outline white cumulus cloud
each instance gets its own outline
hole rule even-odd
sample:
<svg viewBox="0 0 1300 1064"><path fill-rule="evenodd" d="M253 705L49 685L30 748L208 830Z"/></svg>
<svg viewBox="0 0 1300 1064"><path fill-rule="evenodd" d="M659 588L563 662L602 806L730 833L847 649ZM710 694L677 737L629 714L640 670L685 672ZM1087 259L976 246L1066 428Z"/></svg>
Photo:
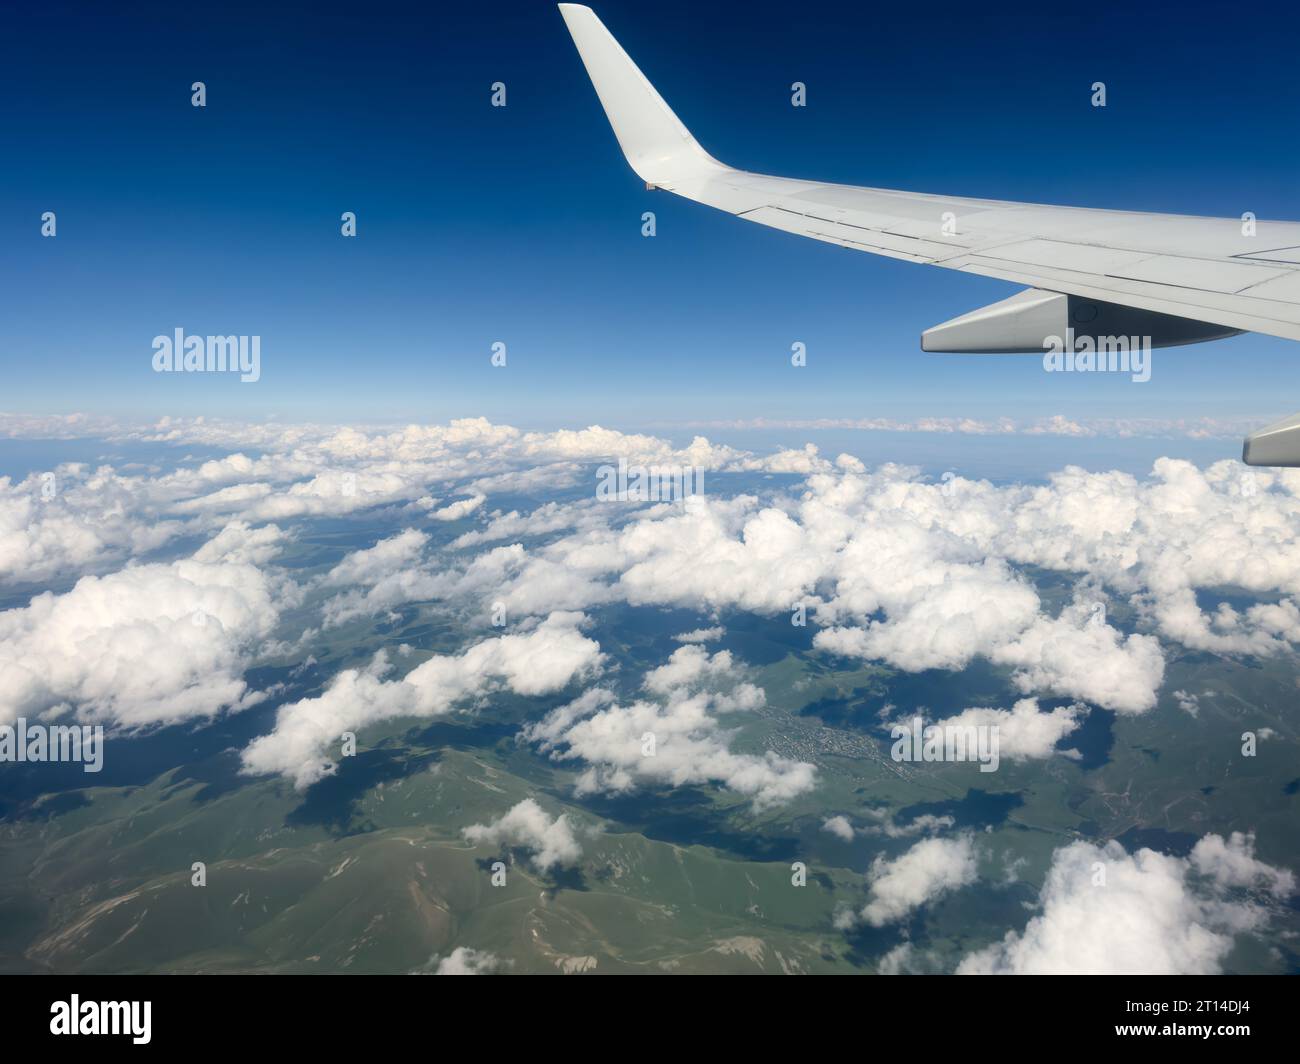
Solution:
<svg viewBox="0 0 1300 1064"><path fill-rule="evenodd" d="M1057 850L1038 898L1039 911L1021 932L1009 931L1002 941L967 956L958 967L958 974L1213 974L1219 972L1237 934L1258 928L1267 917L1263 907L1248 897L1232 897L1227 887L1249 887L1280 900L1296 889L1292 873L1270 867L1253 857L1254 839L1235 832L1228 841L1217 835L1205 835L1186 859L1142 849L1131 855L1116 841L1099 846L1080 840Z"/></svg>
<svg viewBox="0 0 1300 1064"><path fill-rule="evenodd" d="M977 861L974 843L968 835L954 838L927 838L917 843L897 858L876 857L869 872L870 896L860 915L870 925L878 927L897 922L916 909L951 891L974 882L977 875Z"/></svg>
<svg viewBox="0 0 1300 1064"><path fill-rule="evenodd" d="M334 772L338 765L327 753L345 732L397 717L429 717L445 714L494 690L507 689L520 695L533 696L560 690L573 681L596 674L603 658L597 643L580 633L581 615L556 612L527 633L512 633L476 643L458 655L435 655L395 681L383 678L390 668L386 653L380 651L366 668L345 670L335 676L323 694L280 707L273 732L254 740L243 752L243 769L250 774L283 773L301 790Z"/></svg>
<svg viewBox="0 0 1300 1064"><path fill-rule="evenodd" d="M486 825L473 825L464 829L463 836L472 844L517 846L530 851L532 862L539 871L546 872L556 867L572 867L580 861L582 851L567 815L549 816L533 799L525 799L514 806L502 817Z"/></svg>

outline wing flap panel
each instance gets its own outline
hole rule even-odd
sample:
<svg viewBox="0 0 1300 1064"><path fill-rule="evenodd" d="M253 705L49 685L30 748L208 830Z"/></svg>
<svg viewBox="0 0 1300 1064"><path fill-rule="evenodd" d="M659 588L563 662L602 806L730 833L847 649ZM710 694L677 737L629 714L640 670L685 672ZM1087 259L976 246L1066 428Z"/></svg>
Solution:
<svg viewBox="0 0 1300 1064"><path fill-rule="evenodd" d="M1242 263L1169 256L1155 256L1128 267L1105 271L1116 278L1224 294L1234 294L1266 281L1282 276L1288 271L1284 268Z"/></svg>

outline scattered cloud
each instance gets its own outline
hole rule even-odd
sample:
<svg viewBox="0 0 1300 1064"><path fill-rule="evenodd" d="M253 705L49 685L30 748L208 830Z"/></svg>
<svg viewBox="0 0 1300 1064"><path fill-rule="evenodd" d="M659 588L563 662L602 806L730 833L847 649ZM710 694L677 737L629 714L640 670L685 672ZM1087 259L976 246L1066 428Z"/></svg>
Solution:
<svg viewBox="0 0 1300 1064"><path fill-rule="evenodd" d="M1212 974L1220 972L1237 934L1261 927L1268 914L1263 902L1244 893L1245 888L1280 901L1295 892L1294 876L1255 859L1253 836L1235 833L1227 840L1214 834L1203 837L1186 859L1142 849L1130 855L1114 840L1101 847L1081 840L1057 850L1038 898L1038 912L1021 932L1009 931L1003 940L966 957L956 970L961 974ZM1236 897L1229 888L1244 888Z"/></svg>
<svg viewBox="0 0 1300 1064"><path fill-rule="evenodd" d="M704 643L718 641L725 633L725 629L719 625L714 627L701 628L678 634L673 636L674 641L682 643Z"/></svg>
<svg viewBox="0 0 1300 1064"><path fill-rule="evenodd" d="M977 861L974 843L969 835L952 838L928 838L918 842L900 856L891 860L882 856L876 858L869 871L870 897L860 914L862 920L876 928L898 922L918 908L950 892L975 881L977 873Z"/></svg>
<svg viewBox="0 0 1300 1064"><path fill-rule="evenodd" d="M575 784L578 793L624 793L643 785L676 787L714 782L751 799L756 810L782 804L812 789L816 778L814 766L768 752L763 755L734 753L730 748L731 734L722 727L719 715L753 710L765 702L762 690L739 679L739 668L725 650L710 657L702 647L687 645L676 650L667 664L646 674L644 686L657 700L645 699L622 705L612 691L597 687L524 729L521 736L557 761L581 760L589 765Z"/></svg>
<svg viewBox="0 0 1300 1064"><path fill-rule="evenodd" d="M493 953L465 947L458 947L448 956L439 960L435 975L453 975L458 976L494 974L504 966L504 962Z"/></svg>
<svg viewBox="0 0 1300 1064"><path fill-rule="evenodd" d="M580 861L582 851L567 815L549 816L533 799L525 799L514 806L502 817L486 825L473 825L462 831L466 840L475 845L502 845L519 847L530 851L532 863L541 872L545 873L556 867L573 867Z"/></svg>
<svg viewBox="0 0 1300 1064"><path fill-rule="evenodd" d="M824 820L822 824L822 830L846 842L851 842L855 836L854 828L848 818L842 815L837 815Z"/></svg>
<svg viewBox="0 0 1300 1064"><path fill-rule="evenodd" d="M947 718L933 722L933 726L941 729L982 727L997 728L997 752L1000 759L1024 761L1048 758L1057 753L1057 744L1076 729L1087 712L1086 707L1078 704L1057 708L1047 712L1041 711L1037 699L1018 700L1011 710L975 707Z"/></svg>
<svg viewBox="0 0 1300 1064"><path fill-rule="evenodd" d="M343 733L397 717L437 717L503 688L526 697L551 693L598 672L604 658L597 643L581 634L582 615L556 612L527 633L513 633L482 641L455 655L435 655L396 680L384 679L391 667L386 653L380 650L366 667L340 671L321 695L280 707L273 732L254 740L243 752L243 771L252 774L284 774L301 790L336 771L337 765L327 751L341 740Z"/></svg>

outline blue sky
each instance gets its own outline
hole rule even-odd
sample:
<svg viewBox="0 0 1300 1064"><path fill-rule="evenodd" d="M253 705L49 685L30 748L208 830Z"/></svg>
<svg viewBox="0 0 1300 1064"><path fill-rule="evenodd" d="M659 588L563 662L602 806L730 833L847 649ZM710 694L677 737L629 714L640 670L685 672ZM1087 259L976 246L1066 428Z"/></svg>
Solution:
<svg viewBox="0 0 1300 1064"><path fill-rule="evenodd" d="M1035 357L934 356L919 352L921 329L1014 292L1013 285L857 254L748 224L664 193L647 193L623 159L553 3L477 5L128 5L126 12L55 3L0 15L6 177L0 192L2 410L345 421L431 420L480 415L529 427L601 423L625 429L715 420L899 417L1275 417L1300 408L1295 344L1259 335L1157 353L1151 382L1045 374ZM1194 214L1296 218L1300 84L1294 75L1295 12L1246 4L1200 11L1178 4L1087 6L910 5L607 3L592 5L707 150L732 165L795 176L972 196ZM152 372L150 340L177 328L262 336L262 380L255 384ZM43 240L38 225L42 211L57 211L58 237ZM358 213L359 237L338 234L342 211ZM493 341L509 345L506 370L488 365ZM1108 108L1088 105L1094 80L1108 83ZM791 342L807 344L809 366L789 367ZM789 106L793 80L808 84L808 107ZM491 83L507 83L508 107L489 107ZM190 107L192 81L207 83L208 107ZM658 236L640 236L642 211L657 212Z"/></svg>

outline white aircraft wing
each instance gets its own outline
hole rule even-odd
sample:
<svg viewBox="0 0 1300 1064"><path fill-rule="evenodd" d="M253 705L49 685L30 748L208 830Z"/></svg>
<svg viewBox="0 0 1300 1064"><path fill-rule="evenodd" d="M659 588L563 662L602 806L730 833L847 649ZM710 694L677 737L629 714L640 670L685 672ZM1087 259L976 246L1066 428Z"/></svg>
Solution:
<svg viewBox="0 0 1300 1064"><path fill-rule="evenodd" d="M865 252L997 278L1030 286L1015 296L926 330L921 337L924 350L972 352L1043 352L1048 336L1145 337L1155 347L1212 340L1247 330L1300 341L1300 223L1258 221L1251 236L1245 221L1005 202L851 186L757 174L731 168L706 153L589 7L572 4L558 5L628 163L646 183L760 224ZM1300 426L1279 451L1278 425L1265 430L1250 462L1273 465L1293 451L1300 465Z"/></svg>

